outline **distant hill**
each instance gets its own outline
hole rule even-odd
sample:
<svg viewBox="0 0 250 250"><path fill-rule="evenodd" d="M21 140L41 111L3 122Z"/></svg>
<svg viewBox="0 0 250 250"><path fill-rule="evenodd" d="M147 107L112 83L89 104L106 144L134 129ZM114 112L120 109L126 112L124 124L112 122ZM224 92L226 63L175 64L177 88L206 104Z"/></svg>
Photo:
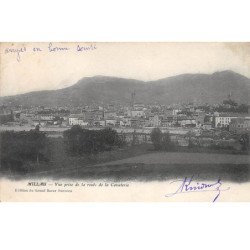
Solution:
<svg viewBox="0 0 250 250"><path fill-rule="evenodd" d="M78 106L95 103L99 104L117 102L123 104L128 104L131 100L131 93L135 91L135 101L145 103L156 103L166 104L195 101L200 101L203 103L219 103L226 98L230 92L232 95L232 99L239 103L245 103L249 104L250 80L243 76L232 71L224 71L211 74L185 74L166 78L155 81L146 82L130 79L102 76L87 77L80 80L75 84L67 88L56 90L32 92L20 95L0 97L0 104L6 104L10 103L18 105L22 104L28 106L32 105L36 106L40 105L51 106Z"/></svg>

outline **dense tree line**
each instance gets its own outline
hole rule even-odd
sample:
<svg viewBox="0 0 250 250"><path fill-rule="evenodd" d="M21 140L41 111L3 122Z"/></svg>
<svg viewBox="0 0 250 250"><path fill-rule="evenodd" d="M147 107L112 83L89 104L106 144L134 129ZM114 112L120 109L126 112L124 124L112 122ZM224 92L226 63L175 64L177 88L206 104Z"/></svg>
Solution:
<svg viewBox="0 0 250 250"><path fill-rule="evenodd" d="M19 132L9 131L5 131L0 133L1 169L5 169L8 168L14 170L20 170L23 165L25 161L33 161L38 163L38 165L40 161L46 160L45 155L45 151L47 140L46 135L38 130L33 130L29 131L23 131Z"/></svg>
<svg viewBox="0 0 250 250"><path fill-rule="evenodd" d="M248 105L244 104L242 104L238 105L238 104L234 102L232 103L228 103L224 101L224 105L220 105L220 106L215 108L214 111L221 112L225 112L242 113L248 113ZM226 106L226 104L229 104L229 106Z"/></svg>
<svg viewBox="0 0 250 250"><path fill-rule="evenodd" d="M84 129L77 125L70 129L63 132L65 133L63 134L67 152L73 155L77 155L97 153L99 152L111 150L115 147L121 147L125 142L121 139L116 131L110 128L106 128L101 130L90 130Z"/></svg>
<svg viewBox="0 0 250 250"><path fill-rule="evenodd" d="M248 105L246 104L239 104L233 100L229 99L227 100L223 100L222 104L218 105L217 107L213 107L209 105L201 105L196 108L198 108L203 110L206 112L213 112L215 111L220 112L224 112L241 113L248 113Z"/></svg>

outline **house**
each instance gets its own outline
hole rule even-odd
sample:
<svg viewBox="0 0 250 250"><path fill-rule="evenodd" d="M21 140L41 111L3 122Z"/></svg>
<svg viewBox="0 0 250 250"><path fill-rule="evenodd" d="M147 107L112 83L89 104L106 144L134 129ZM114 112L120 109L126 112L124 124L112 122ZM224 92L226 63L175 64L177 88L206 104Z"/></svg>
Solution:
<svg viewBox="0 0 250 250"><path fill-rule="evenodd" d="M134 118L132 118L130 119L131 127L136 128L140 127L140 119L136 117Z"/></svg>
<svg viewBox="0 0 250 250"><path fill-rule="evenodd" d="M172 115L175 116L180 112L181 112L181 109L173 109L172 111Z"/></svg>
<svg viewBox="0 0 250 250"><path fill-rule="evenodd" d="M84 117L80 114L73 114L71 115L70 115L68 119L69 123L69 125L74 126L72 125L88 126L89 124L88 122L84 120Z"/></svg>
<svg viewBox="0 0 250 250"><path fill-rule="evenodd" d="M78 125L78 121L79 115L75 114L74 116L73 114L68 117L68 121L69 125Z"/></svg>
<svg viewBox="0 0 250 250"><path fill-rule="evenodd" d="M145 112L142 110L131 110L130 112L130 116L133 117L144 117L145 116Z"/></svg>
<svg viewBox="0 0 250 250"><path fill-rule="evenodd" d="M94 120L92 124L94 125L92 126L99 127L105 127L106 125L106 121L104 120Z"/></svg>
<svg viewBox="0 0 250 250"><path fill-rule="evenodd" d="M127 117L126 117L122 118L122 119L120 123L121 126L130 127L131 125L131 118Z"/></svg>
<svg viewBox="0 0 250 250"><path fill-rule="evenodd" d="M190 117L178 117L178 125L179 123L181 127L195 127L196 125L196 120L194 118Z"/></svg>
<svg viewBox="0 0 250 250"><path fill-rule="evenodd" d="M101 127L105 127L106 125L106 121L104 120L100 120L99 123Z"/></svg>
<svg viewBox="0 0 250 250"><path fill-rule="evenodd" d="M39 125L44 126L49 125L53 125L54 123L55 116L50 114L38 114L33 117L35 118L32 118L32 123L34 126Z"/></svg>
<svg viewBox="0 0 250 250"><path fill-rule="evenodd" d="M219 115L214 117L215 121L215 126L216 128L221 127L228 127L232 120L233 119L243 116L241 114L231 113L233 114L227 113L224 114L219 114Z"/></svg>
<svg viewBox="0 0 250 250"><path fill-rule="evenodd" d="M250 117L240 117L238 118L234 118L232 119L230 124L229 125L229 131L232 132L238 133L242 133L250 131Z"/></svg>
<svg viewBox="0 0 250 250"><path fill-rule="evenodd" d="M28 114L20 113L20 123L24 124L28 124L32 125L34 122L34 120L36 120L34 115L30 114Z"/></svg>
<svg viewBox="0 0 250 250"><path fill-rule="evenodd" d="M197 124L203 124L204 122L205 116L206 116L205 112L198 112L194 114L194 117Z"/></svg>
<svg viewBox="0 0 250 250"><path fill-rule="evenodd" d="M139 133L135 131L130 131L132 132L125 132L119 133L120 138L122 138L126 143L131 144L135 144L148 143L152 143L151 141L150 134L143 133Z"/></svg>
<svg viewBox="0 0 250 250"><path fill-rule="evenodd" d="M40 115L36 116L39 117L36 119L39 119L43 121L53 121L54 117L54 115L46 114L42 114L44 115Z"/></svg>
<svg viewBox="0 0 250 250"><path fill-rule="evenodd" d="M171 109L167 109L165 110L164 111L164 116L166 117L173 116L173 110Z"/></svg>
<svg viewBox="0 0 250 250"><path fill-rule="evenodd" d="M117 116L116 112L112 111L105 111L104 114L104 119L112 119L116 117L117 117Z"/></svg>
<svg viewBox="0 0 250 250"><path fill-rule="evenodd" d="M173 116L170 116L166 117L164 119L164 116L161 120L161 126L164 127L169 127L173 126L174 121Z"/></svg>
<svg viewBox="0 0 250 250"><path fill-rule="evenodd" d="M202 126L203 129L206 130L211 130L212 128L212 123L210 122L205 122Z"/></svg>
<svg viewBox="0 0 250 250"><path fill-rule="evenodd" d="M115 126L117 122L116 119L106 119L106 125L109 126Z"/></svg>
<svg viewBox="0 0 250 250"><path fill-rule="evenodd" d="M152 127L159 127L161 125L161 121L158 115L153 115L155 116L150 115L152 116L149 116L149 125Z"/></svg>
<svg viewBox="0 0 250 250"><path fill-rule="evenodd" d="M91 118L95 120L103 120L104 116L104 112L105 111L101 110L97 109L99 110L93 110L89 112L86 114L86 118Z"/></svg>

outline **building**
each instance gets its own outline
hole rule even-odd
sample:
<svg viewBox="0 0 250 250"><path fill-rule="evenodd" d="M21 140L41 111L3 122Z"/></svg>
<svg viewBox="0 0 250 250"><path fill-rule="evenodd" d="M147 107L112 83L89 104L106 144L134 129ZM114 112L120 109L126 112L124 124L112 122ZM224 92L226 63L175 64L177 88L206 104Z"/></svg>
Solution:
<svg viewBox="0 0 250 250"><path fill-rule="evenodd" d="M219 115L214 117L215 121L215 123L214 123L216 128L224 127L228 127L232 120L233 119L237 118L243 115L237 115L236 113L234 114L219 114Z"/></svg>
<svg viewBox="0 0 250 250"><path fill-rule="evenodd" d="M177 121L178 123L178 125L179 123L181 127L195 127L196 125L196 120L194 118L190 117L178 117Z"/></svg>
<svg viewBox="0 0 250 250"><path fill-rule="evenodd" d="M240 118L236 118L232 119L231 123L229 125L229 131L232 132L238 133L242 133L250 131L250 117L238 117Z"/></svg>
<svg viewBox="0 0 250 250"><path fill-rule="evenodd" d="M133 117L135 118L131 118L130 121L131 127L135 128L139 128L140 126L140 119L137 117Z"/></svg>
<svg viewBox="0 0 250 250"><path fill-rule="evenodd" d="M180 112L181 112L181 109L173 109L172 111L172 115L175 116Z"/></svg>
<svg viewBox="0 0 250 250"><path fill-rule="evenodd" d="M99 110L94 110L87 112L85 112L85 120L91 119L98 120L103 120L104 116L104 112L105 111L101 110L97 109Z"/></svg>
<svg viewBox="0 0 250 250"><path fill-rule="evenodd" d="M27 113L26 114L24 113L20 113L20 115L19 119L21 124L27 124L31 125L35 123L34 122L36 119L35 115Z"/></svg>
<svg viewBox="0 0 250 250"><path fill-rule="evenodd" d="M161 121L158 115L153 115L155 116L149 116L149 126L154 127L159 127L161 125Z"/></svg>
<svg viewBox="0 0 250 250"><path fill-rule="evenodd" d="M197 124L203 124L205 119L206 114L204 113L206 112L201 112L203 111L199 112L198 112L194 114L194 117Z"/></svg>
<svg viewBox="0 0 250 250"><path fill-rule="evenodd" d="M49 115L45 114L43 115L39 115L38 114L37 119L45 121L53 121L54 117L55 119L54 115Z"/></svg>
<svg viewBox="0 0 250 250"><path fill-rule="evenodd" d="M85 121L83 116L80 114L73 114L69 116L68 121L69 125L72 126L74 125L87 126L89 125L89 123Z"/></svg>
<svg viewBox="0 0 250 250"><path fill-rule="evenodd" d="M164 119L164 117L161 121L161 126L164 127L171 127L172 125L172 121L168 119Z"/></svg>
<svg viewBox="0 0 250 250"><path fill-rule="evenodd" d="M93 124L94 126L99 127L105 127L106 125L106 121L104 120L95 120Z"/></svg>
<svg viewBox="0 0 250 250"><path fill-rule="evenodd" d="M202 126L203 129L206 130L211 130L212 128L212 123L210 122L205 122Z"/></svg>
<svg viewBox="0 0 250 250"><path fill-rule="evenodd" d="M105 111L104 114L104 119L112 119L117 117L117 116L116 112L112 111Z"/></svg>
<svg viewBox="0 0 250 250"><path fill-rule="evenodd" d="M173 110L171 109L165 109L164 111L164 115L165 117L169 117L173 116Z"/></svg>
<svg viewBox="0 0 250 250"><path fill-rule="evenodd" d="M115 126L117 122L117 121L118 120L114 119L109 118L111 119L106 119L106 125L109 126Z"/></svg>
<svg viewBox="0 0 250 250"><path fill-rule="evenodd" d="M132 110L128 113L130 113L129 116L134 117L144 117L145 115L144 111L142 110Z"/></svg>

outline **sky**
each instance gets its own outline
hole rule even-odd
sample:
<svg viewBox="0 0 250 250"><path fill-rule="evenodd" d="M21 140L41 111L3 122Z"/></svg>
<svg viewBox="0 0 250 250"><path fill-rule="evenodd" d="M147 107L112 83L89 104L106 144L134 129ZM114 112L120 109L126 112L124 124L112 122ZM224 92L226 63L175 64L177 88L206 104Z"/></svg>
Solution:
<svg viewBox="0 0 250 250"><path fill-rule="evenodd" d="M74 84L83 77L89 77L97 75L111 76L135 79L146 81L155 80L185 73L205 73L209 74L218 71L231 70L250 78L250 43L93 43L48 43L1 43L0 72L0 96L14 95L33 91L58 89L70 86Z"/></svg>

